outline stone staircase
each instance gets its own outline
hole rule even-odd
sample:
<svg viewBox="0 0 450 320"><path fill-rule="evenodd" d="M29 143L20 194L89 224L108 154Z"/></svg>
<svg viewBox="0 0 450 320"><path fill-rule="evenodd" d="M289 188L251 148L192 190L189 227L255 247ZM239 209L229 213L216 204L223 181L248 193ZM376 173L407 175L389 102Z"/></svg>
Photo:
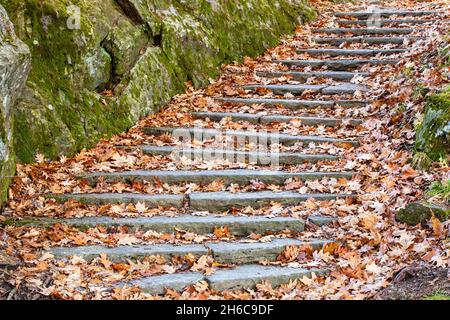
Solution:
<svg viewBox="0 0 450 320"><path fill-rule="evenodd" d="M121 146L132 152L139 150L145 154L158 157L167 157L177 153L185 160L202 159L204 155L223 156L235 163L249 163L255 166L262 164L261 158L276 156L280 167L274 170L258 169L190 170L167 171L161 170L145 170L109 173L87 173L76 176L92 186L120 182L127 183L153 181L168 185L209 184L219 181L227 186L246 186L255 181L268 185L283 186L287 180L312 181L326 179L352 179L357 173L347 171L339 164L340 156L322 152L321 146L334 146L350 152L358 148L360 141L355 137L333 137L240 130L230 130L221 127L224 120L254 124L269 130L272 124L299 121L306 126L338 127L344 124L352 128L363 124L363 119L319 116L308 112L323 109L330 113L337 109L356 109L365 107L371 102L355 99L354 95L369 90L364 86L349 82L356 76L369 76L369 66L398 63L400 54L407 52L412 42L421 38L410 36L415 25L429 22L440 12L434 11L395 11L387 9L380 12L382 28L366 28L365 24L371 13L363 12L335 13L337 28L313 29L317 36L314 48L298 48L297 55L306 55L315 59L273 60L277 65L272 71L255 71L255 82L242 86L243 96L214 96L215 101L225 107L226 112L212 112L207 110L191 113L198 120L209 120L215 123L214 129L182 128L181 132L191 138L199 137L202 148L187 146L179 147L175 142L168 146L155 145ZM218 263L228 267L220 267L211 276L193 271L149 277L117 285L138 285L144 292L157 295L164 294L167 288L178 291L205 280L212 290L248 289L265 280L275 286L314 274L326 274L331 269L259 264L263 261L274 261L289 246L309 247L318 250L335 239L312 239L300 240L308 226L333 228L337 217L312 215L305 219L293 217L233 214L234 209L261 208L276 203L282 206L294 206L310 199L320 202L341 199L358 202L357 195L344 193L301 193L297 191L277 191L265 190L248 192L193 192L186 194L139 194L135 193L49 194L44 196L62 203L71 200L98 206L108 204L143 204L148 208L169 208L180 213L174 217L161 216L132 218L90 217L68 219L32 218L20 220L20 224L47 228L59 222L82 230L101 225L108 230L117 227L127 227L129 232L146 231L169 233L180 230L197 234L212 234L217 228L225 228L237 241L220 241L186 245L156 244L111 247L93 246L50 248L50 252L58 259L65 259L76 255L89 261L104 253L115 263L156 255L168 258L191 255L195 257L210 256ZM277 141L277 152L254 150L247 145L240 149L233 148L222 150L209 141L230 137L238 139L260 141ZM173 127L147 127L143 131L146 135L154 137L173 135L181 128ZM267 242L249 242L247 238L250 234L273 235L285 234L286 229L292 231L299 238L275 237ZM264 113L245 113L228 111L237 106L251 107L256 105L264 106ZM282 84L257 83L256 79L271 80L282 77L290 80ZM311 78L333 80L335 84L306 84ZM311 164L314 171L291 170L293 165ZM300 153L294 148L299 145L308 145L314 152ZM361 43L356 49L338 47L345 43ZM310 98L302 100L294 96L310 93ZM270 112L280 108L286 111L281 115ZM206 215L191 214L205 211ZM409 24L407 28L395 26Z"/></svg>

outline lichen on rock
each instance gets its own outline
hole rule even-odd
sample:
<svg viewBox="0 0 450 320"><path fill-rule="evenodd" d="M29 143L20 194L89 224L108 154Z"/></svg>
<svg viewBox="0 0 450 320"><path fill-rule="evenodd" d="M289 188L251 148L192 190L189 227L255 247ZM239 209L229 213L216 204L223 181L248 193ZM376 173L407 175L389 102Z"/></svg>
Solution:
<svg viewBox="0 0 450 320"><path fill-rule="evenodd" d="M30 67L30 53L27 46L16 37L13 26L4 8L0 5L0 205L6 199L8 186L15 170L15 161L13 144L14 140L13 132L14 128L14 106L17 98L21 93L28 75Z"/></svg>

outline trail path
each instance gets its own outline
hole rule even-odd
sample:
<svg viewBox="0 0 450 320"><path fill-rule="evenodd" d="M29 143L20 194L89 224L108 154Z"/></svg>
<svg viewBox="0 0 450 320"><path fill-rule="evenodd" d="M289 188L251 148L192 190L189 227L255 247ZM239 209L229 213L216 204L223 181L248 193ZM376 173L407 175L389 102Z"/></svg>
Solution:
<svg viewBox="0 0 450 320"><path fill-rule="evenodd" d="M394 109L395 99L408 101L413 90L393 76L437 43L428 40L444 32L442 25L449 13L440 6L389 8L389 3L370 2L383 7L379 20L367 28L371 16L366 2L355 10L343 4L330 9L312 26L300 26L295 35L256 60L246 59L243 65L224 66L222 77L205 89L178 96L162 111L143 120L128 133L117 136L75 156L50 163L38 157L39 164L20 167L11 192L12 196L4 218L6 252L20 256L27 264L12 272L9 281L16 286L56 298L147 298L152 295L165 295L170 298L339 298L368 298L383 288L399 269L418 258L448 268L449 250L436 234L417 228L408 228L394 221L393 213L404 204L419 197L428 178L408 164L412 154L404 146L413 141L412 129ZM175 137L185 138L181 146Z"/></svg>

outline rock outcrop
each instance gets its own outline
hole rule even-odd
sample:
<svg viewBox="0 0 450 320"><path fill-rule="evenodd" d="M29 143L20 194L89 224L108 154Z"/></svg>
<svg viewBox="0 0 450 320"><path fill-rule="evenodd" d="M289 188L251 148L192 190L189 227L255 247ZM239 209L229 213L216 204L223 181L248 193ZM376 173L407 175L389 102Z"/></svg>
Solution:
<svg viewBox="0 0 450 320"><path fill-rule="evenodd" d="M0 204L6 199L8 186L15 169L15 161L13 145L14 141L14 120L14 105L24 86L30 69L30 52L27 46L16 37L13 26L4 8L0 5Z"/></svg>
<svg viewBox="0 0 450 320"><path fill-rule="evenodd" d="M281 34L288 33L304 20L312 18L315 13L307 4L306 0L140 0L45 0L0 0L13 20L20 38L28 44L32 52L32 68L25 92L16 109L15 151L19 160L25 162L32 161L37 153L53 158L63 154L70 154L82 148L91 146L101 138L126 130L141 117L157 110L171 99L173 95L183 91L186 81L192 81L196 87L205 84L218 73L221 64L239 59L246 55L255 55L276 44Z"/></svg>
<svg viewBox="0 0 450 320"><path fill-rule="evenodd" d="M450 85L441 92L430 96L429 95L427 102L423 120L417 131L416 138L416 149L417 151L426 153L433 161L446 161L450 153Z"/></svg>

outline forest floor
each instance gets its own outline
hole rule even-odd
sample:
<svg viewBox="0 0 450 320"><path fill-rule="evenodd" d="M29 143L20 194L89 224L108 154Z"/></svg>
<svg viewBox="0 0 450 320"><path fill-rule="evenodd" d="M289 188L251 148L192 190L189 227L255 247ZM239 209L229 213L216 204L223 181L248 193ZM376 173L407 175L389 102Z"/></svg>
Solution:
<svg viewBox="0 0 450 320"><path fill-rule="evenodd" d="M11 258L18 265L0 273L0 297L11 299L422 299L437 293L450 294L450 222L442 222L435 218L425 225L412 227L396 221L395 213L409 203L420 199L431 182L450 178L450 170L442 163L434 163L427 173L412 167L415 126L424 108L426 93L436 92L449 82L449 67L443 68L439 48L448 45L449 10L441 14L441 19L419 25L386 26L415 29L408 36L423 36L424 39L396 44L371 44L370 49L386 50L404 48L409 50L386 58L400 60L394 64L364 64L355 70L360 73L346 82L356 89L323 96L314 90L314 86L338 87L343 82L339 80L312 76L302 83L286 72L307 72L330 71L327 67L288 67L273 60L317 60L311 54L296 51L300 48L326 49L331 47L312 40L317 37L330 37L313 30L317 28L335 28L338 19L333 13L356 11L349 3L312 0L320 15L315 22L299 26L294 35L283 38L279 46L266 51L262 56L223 66L222 75L207 87L197 90L191 86L157 114L148 116L127 132L102 141L94 148L82 151L73 157L62 157L57 161L49 161L39 154L34 164L18 165L16 176L10 190L10 199L0 219L0 252ZM158 179L111 181L102 176L93 184L79 176L86 173L129 172L133 170L193 171L234 170L270 170L267 165L211 160L174 159L166 155L143 152L142 146L170 147L177 144L170 134L149 133L147 129L165 127L191 128L196 127L220 130L273 131L292 136L309 136L334 139L338 142L311 142L277 146L281 152L338 157L331 163L326 161L282 164L282 171L291 173L318 172L353 174L352 178L326 177L313 180L288 179L280 185L253 180L246 184L227 184L218 180L208 183L166 183ZM48 250L54 247L80 247L98 245L111 248L166 244L180 246L213 243L238 243L265 244L276 239L302 240L325 239L329 241L319 248L308 246L288 246L272 261L258 261L260 266L327 269L327 274L315 273L276 287L266 280L251 289L213 290L205 280L188 286L181 292L169 289L162 295L149 294L137 286L117 286L124 282L191 271L207 277L234 268L235 264L216 261L210 254L169 258L158 255L136 260L125 258L118 261L101 253L92 260L77 254L61 259ZM198 218L210 216L211 210L191 210L161 205L152 206L144 201L121 203L88 203L71 199L62 202L45 195L90 194L106 193L116 195L140 194L148 196L170 195L188 197L193 194L222 192L230 195L263 192L275 193L346 195L352 196L321 200L312 197L303 202L285 205L273 201L257 207L237 206L220 212L222 216L287 218L304 219L307 223L304 231L282 230L238 236L226 227L218 226L211 233L203 234L180 229L170 232L136 230L127 226L117 226L111 230L100 225L81 228L66 223L67 219L93 217L134 218L175 217L186 214ZM313 101L372 101L365 106L345 107L336 103L330 108L289 109L277 104L270 106L260 103L237 104L220 101L217 97L249 99L297 99ZM448 8L447 1L424 1L403 0L382 2L383 6L417 11ZM193 116L193 112L288 116L288 122L257 122L225 116L219 119ZM344 120L332 127L323 123L306 124L302 117L329 119L358 119L358 123ZM301 92L274 92L271 86L285 85L310 86ZM357 50L370 48L366 44L345 42L337 48ZM50 218L57 223L47 226L27 222L37 218ZM312 216L331 218L331 223L317 225L308 220ZM217 147L208 138L192 145L210 148ZM268 72L286 73L278 77L257 76ZM363 0L355 6L365 7ZM259 86L243 89L250 84ZM323 59L340 59L332 56Z"/></svg>

